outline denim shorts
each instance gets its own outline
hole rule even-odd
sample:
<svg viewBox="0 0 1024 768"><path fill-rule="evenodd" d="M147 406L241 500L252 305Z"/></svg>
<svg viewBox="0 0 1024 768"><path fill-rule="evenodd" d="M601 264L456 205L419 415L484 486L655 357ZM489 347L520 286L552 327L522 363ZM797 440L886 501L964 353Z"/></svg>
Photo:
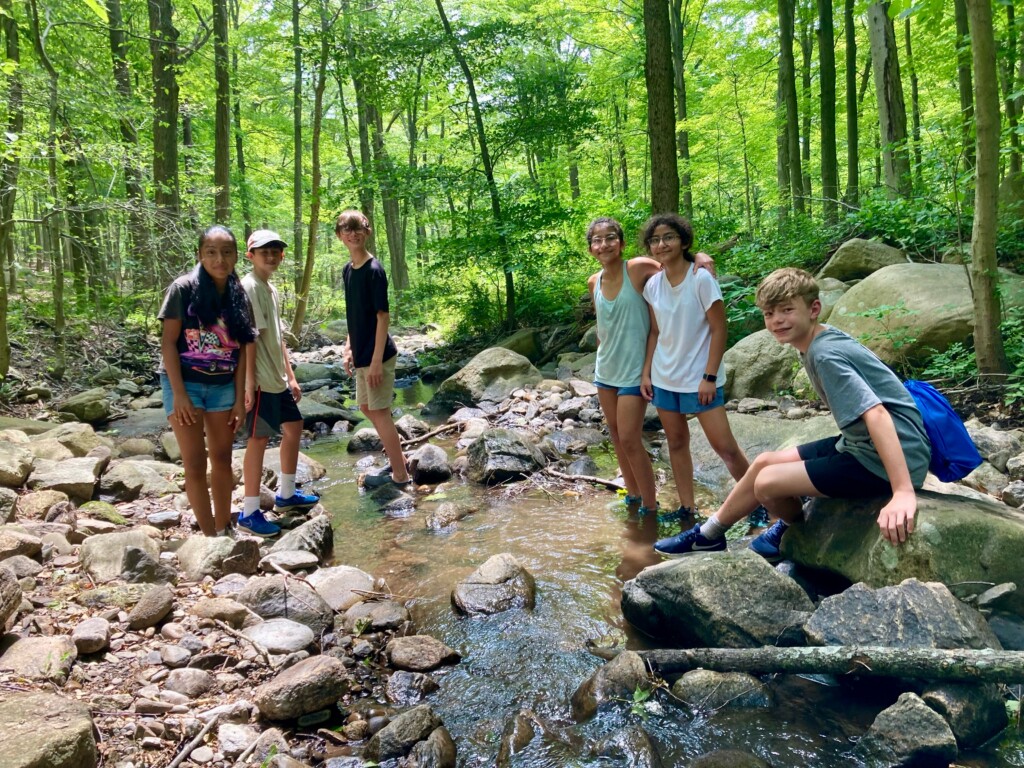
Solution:
<svg viewBox="0 0 1024 768"><path fill-rule="evenodd" d="M592 383L600 389L611 390L615 391L618 397L631 396L641 397L642 395L640 386L617 387L612 385L608 385L596 380Z"/></svg>
<svg viewBox="0 0 1024 768"><path fill-rule="evenodd" d="M664 389L653 385L653 403L657 409L684 414L696 414L724 406L724 387L720 386L716 388L715 396L710 404L704 405L700 404L697 392L681 393Z"/></svg>
<svg viewBox="0 0 1024 768"><path fill-rule="evenodd" d="M207 384L199 382L183 381L185 390L195 408L207 412L219 412L231 410L235 403L235 385L234 381L224 384ZM166 374L160 374L162 398L165 414L169 417L173 412L173 393L169 379Z"/></svg>

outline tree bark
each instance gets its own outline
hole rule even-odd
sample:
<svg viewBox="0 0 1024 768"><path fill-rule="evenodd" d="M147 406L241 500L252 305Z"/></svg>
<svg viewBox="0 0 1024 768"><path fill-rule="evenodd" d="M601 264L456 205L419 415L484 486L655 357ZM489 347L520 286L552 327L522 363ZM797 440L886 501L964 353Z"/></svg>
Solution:
<svg viewBox="0 0 1024 768"><path fill-rule="evenodd" d="M845 61L847 148L847 177L845 199L848 205L857 206L859 202L859 102L857 98L857 50L854 14L855 0L844 0Z"/></svg>
<svg viewBox="0 0 1024 768"><path fill-rule="evenodd" d="M977 143L974 218L973 222L971 275L975 316L974 342L978 369L982 375L1007 372L1007 363L999 327L1001 318L996 251L1000 122L996 54L992 17L991 0L968 0L974 75L974 96Z"/></svg>
<svg viewBox="0 0 1024 768"><path fill-rule="evenodd" d="M776 107L776 138L777 160L776 166L779 201L778 216L780 223L784 222L792 210L793 201L791 185L789 150L789 141L785 101L783 93L783 71L780 65L777 78ZM719 157L718 164L718 177L719 215L721 215L721 161ZM720 156L720 140L717 152Z"/></svg>
<svg viewBox="0 0 1024 768"><path fill-rule="evenodd" d="M623 195L628 194L629 190L629 178L627 156L625 144L622 135L622 124L623 118L617 100L614 104L615 134L616 152L618 160L619 172L621 177L622 189Z"/></svg>
<svg viewBox="0 0 1024 768"><path fill-rule="evenodd" d="M911 35L911 19L908 15L904 21L904 32L907 61L907 67L911 84L912 132L914 159L913 170L914 178L919 187L923 187L923 178L921 142L921 120L919 102L919 82L914 62Z"/></svg>
<svg viewBox="0 0 1024 768"><path fill-rule="evenodd" d="M950 682L994 682L1015 683L1024 680L1024 652L958 649L952 650L923 648L905 649L863 646L795 647L766 647L750 649L701 648L684 650L652 650L639 653L659 674L677 674L699 668L715 671L734 671L755 674L785 673L790 674L821 674L884 677L901 677Z"/></svg>
<svg viewBox="0 0 1024 768"><path fill-rule="evenodd" d="M966 0L954 0L954 11L956 30L956 50L958 89L960 100L961 122L961 133L965 166L965 170L973 169L975 164L973 129L974 110L969 23Z"/></svg>
<svg viewBox="0 0 1024 768"><path fill-rule="evenodd" d="M243 222L243 232L246 241L253 230L251 205L246 172L240 89L236 89L233 104L233 121L237 175ZM232 27L237 35L239 27L239 11L238 0L231 0L231 7ZM237 49L232 49L232 77L237 83L238 71L238 56Z"/></svg>
<svg viewBox="0 0 1024 768"><path fill-rule="evenodd" d="M812 215L812 182L810 170L811 164L811 146L812 104L811 71L813 55L813 36L811 32L814 0L810 0L808 4L801 3L799 10L800 16L800 45L802 56L801 79L801 128L800 132L802 181L801 186L807 215Z"/></svg>
<svg viewBox="0 0 1024 768"><path fill-rule="evenodd" d="M153 102L153 174L154 196L158 212L169 219L175 218L179 212L180 195L178 155L179 88L177 78L179 33L173 23L173 10L171 0L147 0L152 64ZM165 222L158 222L156 227L161 227Z"/></svg>
<svg viewBox="0 0 1024 768"><path fill-rule="evenodd" d="M690 165L689 132L686 126L688 115L686 89L685 68L689 51L693 44L692 39L696 34L696 29L700 22L706 2L702 0L700 7L697 12L693 31L690 36L688 49L686 45L685 26L689 8L689 0L671 0L670 5L670 24L677 130L676 135L677 149L680 162L679 174L682 199L682 212L688 218L693 218L693 207Z"/></svg>
<svg viewBox="0 0 1024 768"><path fill-rule="evenodd" d="M802 187L801 150L799 136L799 115L795 76L795 65L793 53L795 16L795 0L777 0L780 28L780 54L779 73L782 102L785 106L786 166L788 172L791 206L797 212L802 214L805 210Z"/></svg>
<svg viewBox="0 0 1024 768"><path fill-rule="evenodd" d="M836 73L833 7L832 0L818 0L819 28L820 129L820 144L823 208L825 222L832 225L838 220L838 210L837 203L839 196L836 138Z"/></svg>
<svg viewBox="0 0 1024 768"><path fill-rule="evenodd" d="M891 199L910 196L910 168L907 149L906 112L893 24L888 14L889 2L873 2L868 11L868 21L871 50L878 109L882 158L888 195Z"/></svg>
<svg viewBox="0 0 1024 768"><path fill-rule="evenodd" d="M20 63L20 46L18 25L13 13L11 0L0 0L0 25L4 34L6 60L16 67L9 77L7 96L7 115L6 130L9 135L21 136L24 125L23 90ZM19 153L11 151L0 154L0 254L7 254L13 241L14 227L13 216L17 193L17 185L20 168ZM0 378L5 380L10 368L11 350L7 324L8 302L8 282L0 278Z"/></svg>
<svg viewBox="0 0 1024 768"><path fill-rule="evenodd" d="M1018 33L1013 2L1008 2L1006 6L1007 32L1004 58L1000 70L1000 78L1003 88L1004 109L1006 113L1010 147L1008 170L1010 176L1022 173L1021 144L1018 129L1020 111L1017 98L1013 95L1016 90L1017 82Z"/></svg>
<svg viewBox="0 0 1024 768"><path fill-rule="evenodd" d="M400 203L396 187L394 166L390 156L385 147L383 121L379 109L375 109L375 117L373 125L373 140L372 145L384 216L391 270L391 281L396 294L409 289L409 275L405 255L405 235L400 210Z"/></svg>
<svg viewBox="0 0 1024 768"><path fill-rule="evenodd" d="M739 74L732 71L731 76L733 89L734 103L737 114L742 144L744 176L745 203L747 227L747 233L752 236L754 232L752 203L751 178L745 123L738 86Z"/></svg>
<svg viewBox="0 0 1024 768"><path fill-rule="evenodd" d="M293 81L292 85L293 107L292 121L293 137L293 180L292 188L293 218L293 253L302 253L303 231L303 157L302 134L302 71L303 67L301 33L300 0L292 0L291 13L293 58ZM302 280L302 271L297 261L294 281L297 294L300 288Z"/></svg>
<svg viewBox="0 0 1024 768"><path fill-rule="evenodd" d="M214 204L216 223L228 224L231 216L230 195L230 115L231 109L230 76L228 58L228 19L227 0L213 0L215 80L216 84L214 174L215 197Z"/></svg>
<svg viewBox="0 0 1024 768"><path fill-rule="evenodd" d="M674 107L669 6L665 0L643 0L643 11L646 53L644 70L647 89L648 131L650 147L651 182L651 213L679 212L679 181L675 134L675 111Z"/></svg>

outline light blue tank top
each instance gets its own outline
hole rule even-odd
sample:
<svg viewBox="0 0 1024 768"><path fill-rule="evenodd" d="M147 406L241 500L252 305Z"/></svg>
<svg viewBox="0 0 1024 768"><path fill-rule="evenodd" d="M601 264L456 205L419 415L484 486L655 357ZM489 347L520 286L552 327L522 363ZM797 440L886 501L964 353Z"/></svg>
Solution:
<svg viewBox="0 0 1024 768"><path fill-rule="evenodd" d="M598 276L594 294L598 331L600 342L596 358L595 379L602 384L617 387L632 387L640 385L650 321L647 305L642 296L635 290L624 262L623 284L615 300L607 300L602 293L603 270Z"/></svg>

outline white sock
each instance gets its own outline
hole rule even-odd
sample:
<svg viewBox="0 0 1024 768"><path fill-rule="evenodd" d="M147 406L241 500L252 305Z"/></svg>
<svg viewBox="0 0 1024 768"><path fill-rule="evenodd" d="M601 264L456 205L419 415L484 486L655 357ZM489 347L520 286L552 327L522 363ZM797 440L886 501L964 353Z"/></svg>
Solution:
<svg viewBox="0 0 1024 768"><path fill-rule="evenodd" d="M731 526L722 525L717 518L717 513L715 513L702 525L700 530L701 534L704 538L713 540L722 538Z"/></svg>
<svg viewBox="0 0 1024 768"><path fill-rule="evenodd" d="M245 496L243 500L243 516L247 517L260 509L260 496Z"/></svg>
<svg viewBox="0 0 1024 768"><path fill-rule="evenodd" d="M282 473L279 474L279 483L278 494L282 499L287 499L294 495L296 491L295 482L296 473Z"/></svg>

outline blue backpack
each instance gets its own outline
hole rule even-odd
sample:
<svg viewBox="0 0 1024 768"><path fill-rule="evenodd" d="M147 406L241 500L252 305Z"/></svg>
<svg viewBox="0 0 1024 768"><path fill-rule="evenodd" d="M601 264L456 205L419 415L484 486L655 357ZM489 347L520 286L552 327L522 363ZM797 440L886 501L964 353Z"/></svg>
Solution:
<svg viewBox="0 0 1024 768"><path fill-rule="evenodd" d="M907 380L904 384L921 414L925 429L931 444L931 458L929 470L944 482L952 482L962 479L982 463L982 459L963 423L946 399L931 384L916 380Z"/></svg>

